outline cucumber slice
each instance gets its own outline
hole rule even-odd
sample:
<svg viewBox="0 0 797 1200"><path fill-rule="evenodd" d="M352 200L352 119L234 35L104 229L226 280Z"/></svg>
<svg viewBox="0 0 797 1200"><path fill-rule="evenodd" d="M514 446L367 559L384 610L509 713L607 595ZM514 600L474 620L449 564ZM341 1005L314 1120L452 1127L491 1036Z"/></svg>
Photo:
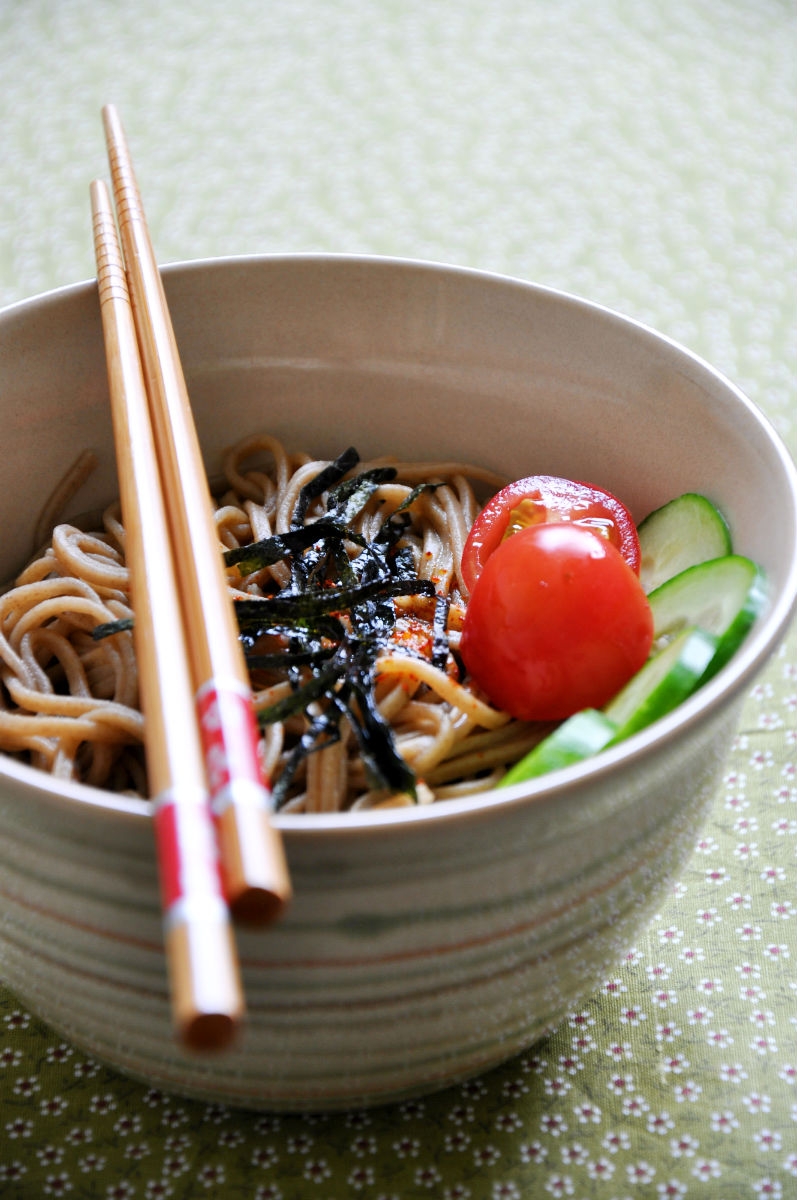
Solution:
<svg viewBox="0 0 797 1200"><path fill-rule="evenodd" d="M501 787L525 781L583 760L597 753L607 745L617 733L616 725L601 711L594 709L585 709L576 713L565 721L509 770L497 786Z"/></svg>
<svg viewBox="0 0 797 1200"><path fill-rule="evenodd" d="M730 658L741 643L764 606L766 599L766 579L760 568L747 557L730 555L693 566L672 578L650 593L649 599L654 621L654 645L662 645L686 627L698 626L717 638L716 650L702 682L714 675Z"/></svg>
<svg viewBox="0 0 797 1200"><path fill-rule="evenodd" d="M646 593L650 593L673 576L701 562L730 555L732 551L731 538L727 523L717 508L704 496L694 493L685 493L650 513L638 527L641 557L640 580Z"/></svg>
<svg viewBox="0 0 797 1200"><path fill-rule="evenodd" d="M618 728L612 743L618 742L638 731L670 712L687 698L700 684L716 650L717 639L707 631L691 626L677 634L668 645L653 656L605 708L604 713Z"/></svg>

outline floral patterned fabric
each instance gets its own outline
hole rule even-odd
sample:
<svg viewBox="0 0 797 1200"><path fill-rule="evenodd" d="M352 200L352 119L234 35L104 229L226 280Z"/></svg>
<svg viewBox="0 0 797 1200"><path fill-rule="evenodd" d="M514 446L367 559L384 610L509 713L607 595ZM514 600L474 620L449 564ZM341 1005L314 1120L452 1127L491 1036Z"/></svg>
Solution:
<svg viewBox="0 0 797 1200"><path fill-rule="evenodd" d="M504 272L574 291L639 318L688 345L732 377L768 414L795 453L797 27L792 0L589 0L409 1L229 0L222 6L141 0L136 6L8 0L0 8L0 107L3 172L0 181L0 301L7 302L93 275L87 182L106 171L98 108L112 99L124 118L161 259L266 251L335 250L430 258ZM723 783L682 879L610 978L548 1039L479 1079L411 1103L323 1116L257 1114L187 1101L122 1077L64 1042L0 986L0 1197L16 1200L55 1196L187 1200L208 1195L243 1200L415 1200L521 1200L538 1197L735 1199L797 1196L797 643L794 632L748 696Z"/></svg>

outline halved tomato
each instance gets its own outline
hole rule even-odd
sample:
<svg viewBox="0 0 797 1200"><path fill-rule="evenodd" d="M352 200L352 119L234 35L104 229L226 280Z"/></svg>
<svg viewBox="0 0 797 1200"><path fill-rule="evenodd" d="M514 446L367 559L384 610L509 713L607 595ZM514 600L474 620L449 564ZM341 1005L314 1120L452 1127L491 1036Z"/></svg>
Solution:
<svg viewBox="0 0 797 1200"><path fill-rule="evenodd" d="M462 558L462 575L467 588L471 591L487 560L501 543L520 529L551 523L571 523L599 534L616 547L637 575L640 565L640 548L635 523L624 504L609 492L593 484L545 475L537 475L518 480L508 485L491 498L475 521L465 545Z"/></svg>
<svg viewBox="0 0 797 1200"><path fill-rule="evenodd" d="M472 678L495 705L523 721L563 720L582 708L603 707L645 663L652 645L653 621L649 604L637 574L611 540L573 522L543 523L523 529L502 542L488 558L468 602L460 646L461 657Z"/></svg>

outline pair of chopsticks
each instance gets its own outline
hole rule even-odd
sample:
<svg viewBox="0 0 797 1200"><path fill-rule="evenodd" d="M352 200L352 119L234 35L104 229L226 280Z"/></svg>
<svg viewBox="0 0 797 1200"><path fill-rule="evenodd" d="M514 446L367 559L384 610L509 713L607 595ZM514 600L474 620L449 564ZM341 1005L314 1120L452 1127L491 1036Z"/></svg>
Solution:
<svg viewBox="0 0 797 1200"><path fill-rule="evenodd" d="M91 183L94 246L132 600L141 703L145 718L147 764L150 779L174 1023L179 1039L194 1049L218 1049L232 1040L245 1007L231 921L263 923L275 917L289 898L290 886L282 845L270 822L270 794L261 774L249 684L212 514L212 504L170 316L122 124L114 106L102 110L118 225L108 187L101 179Z"/></svg>

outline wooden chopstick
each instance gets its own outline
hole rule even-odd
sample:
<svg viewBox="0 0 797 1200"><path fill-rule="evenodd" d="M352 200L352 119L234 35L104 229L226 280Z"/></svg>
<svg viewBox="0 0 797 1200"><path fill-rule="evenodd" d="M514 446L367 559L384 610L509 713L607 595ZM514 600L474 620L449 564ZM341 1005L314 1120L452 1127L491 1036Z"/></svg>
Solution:
<svg viewBox="0 0 797 1200"><path fill-rule="evenodd" d="M146 720L147 766L156 809L154 816L174 1023L182 1041L197 1049L221 1048L232 1039L244 1009L229 911L223 893L199 732L193 708L193 686L188 667L177 586L169 545L169 534L132 311L110 196L106 184L96 180L91 186L94 242L122 510L125 527L141 701Z"/></svg>
<svg viewBox="0 0 797 1200"><path fill-rule="evenodd" d="M264 922L276 916L290 897L290 885L282 844L270 821L271 795L261 775L250 688L212 514L212 505L173 328L123 127L114 105L103 108L103 119L119 226L141 357L143 362L162 483L167 498L172 550L180 574L184 625L228 903L237 919Z"/></svg>

